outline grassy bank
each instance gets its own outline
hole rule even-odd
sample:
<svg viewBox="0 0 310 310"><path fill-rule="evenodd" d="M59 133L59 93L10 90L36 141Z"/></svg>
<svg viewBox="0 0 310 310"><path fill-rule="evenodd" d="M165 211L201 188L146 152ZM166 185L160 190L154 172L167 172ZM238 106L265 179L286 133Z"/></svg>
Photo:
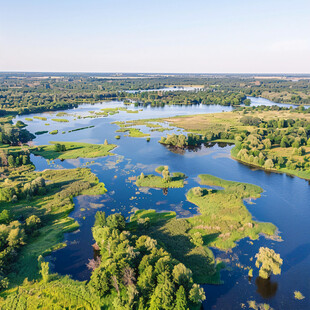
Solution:
<svg viewBox="0 0 310 310"><path fill-rule="evenodd" d="M50 160L57 159L66 159L87 158L91 158L102 157L106 156L113 155L113 154L109 152L117 146L113 144L94 144L74 142L50 142L50 145L45 145L32 148L31 151L34 155L39 155L45 158ZM56 151L55 144L65 145L65 151Z"/></svg>

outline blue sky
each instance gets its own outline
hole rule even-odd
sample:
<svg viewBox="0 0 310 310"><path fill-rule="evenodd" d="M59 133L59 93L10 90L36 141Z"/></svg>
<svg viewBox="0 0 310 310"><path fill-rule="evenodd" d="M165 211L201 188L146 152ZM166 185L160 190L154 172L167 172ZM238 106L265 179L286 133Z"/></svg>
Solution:
<svg viewBox="0 0 310 310"><path fill-rule="evenodd" d="M227 73L310 73L310 0L262 0L258 1L252 0L195 0L189 1L177 0L146 0L142 1L134 0L87 0L0 0L0 71L68 71L101 72L172 72Z"/></svg>

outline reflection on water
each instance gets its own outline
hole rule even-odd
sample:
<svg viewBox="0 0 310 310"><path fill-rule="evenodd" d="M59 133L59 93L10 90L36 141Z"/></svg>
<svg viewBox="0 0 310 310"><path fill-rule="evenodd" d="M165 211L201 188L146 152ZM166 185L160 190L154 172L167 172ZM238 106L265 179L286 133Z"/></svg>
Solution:
<svg viewBox="0 0 310 310"><path fill-rule="evenodd" d="M262 298L268 299L276 295L276 294L278 287L278 283L276 282L271 281L270 276L268 279L264 279L260 277L257 277L255 281L255 284L257 288L257 293L259 293Z"/></svg>

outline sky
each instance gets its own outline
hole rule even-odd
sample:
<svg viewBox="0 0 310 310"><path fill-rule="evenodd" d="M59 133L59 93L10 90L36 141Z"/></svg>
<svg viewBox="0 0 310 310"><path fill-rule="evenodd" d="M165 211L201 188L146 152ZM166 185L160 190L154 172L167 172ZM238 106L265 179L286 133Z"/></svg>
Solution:
<svg viewBox="0 0 310 310"><path fill-rule="evenodd" d="M106 72L205 73L310 73L310 0L182 0L25 0L0 0L0 71L73 72Z"/></svg>

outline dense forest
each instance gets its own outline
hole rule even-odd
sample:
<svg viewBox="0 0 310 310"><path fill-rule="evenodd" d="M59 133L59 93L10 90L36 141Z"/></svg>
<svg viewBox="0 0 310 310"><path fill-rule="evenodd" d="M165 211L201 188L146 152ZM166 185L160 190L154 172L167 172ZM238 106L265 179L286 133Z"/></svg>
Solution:
<svg viewBox="0 0 310 310"><path fill-rule="evenodd" d="M0 114L13 113L23 114L27 113L66 109L74 107L83 102L96 102L104 100L133 100L139 104L163 105L168 104L196 104L200 103L207 104L236 105L242 103L249 104L245 96L260 96L277 102L301 104L310 104L310 84L309 79L300 79L294 80L294 77L283 79L267 79L258 77L242 76L205 76L201 75L193 76L176 75L170 76L138 76L129 78L125 75L117 76L110 76L91 74L23 74L1 73L0 78ZM193 92L176 91L172 92L160 92L155 89L176 86L191 86L197 90ZM141 92L141 90L155 90L150 92ZM126 91L137 91L136 93Z"/></svg>

